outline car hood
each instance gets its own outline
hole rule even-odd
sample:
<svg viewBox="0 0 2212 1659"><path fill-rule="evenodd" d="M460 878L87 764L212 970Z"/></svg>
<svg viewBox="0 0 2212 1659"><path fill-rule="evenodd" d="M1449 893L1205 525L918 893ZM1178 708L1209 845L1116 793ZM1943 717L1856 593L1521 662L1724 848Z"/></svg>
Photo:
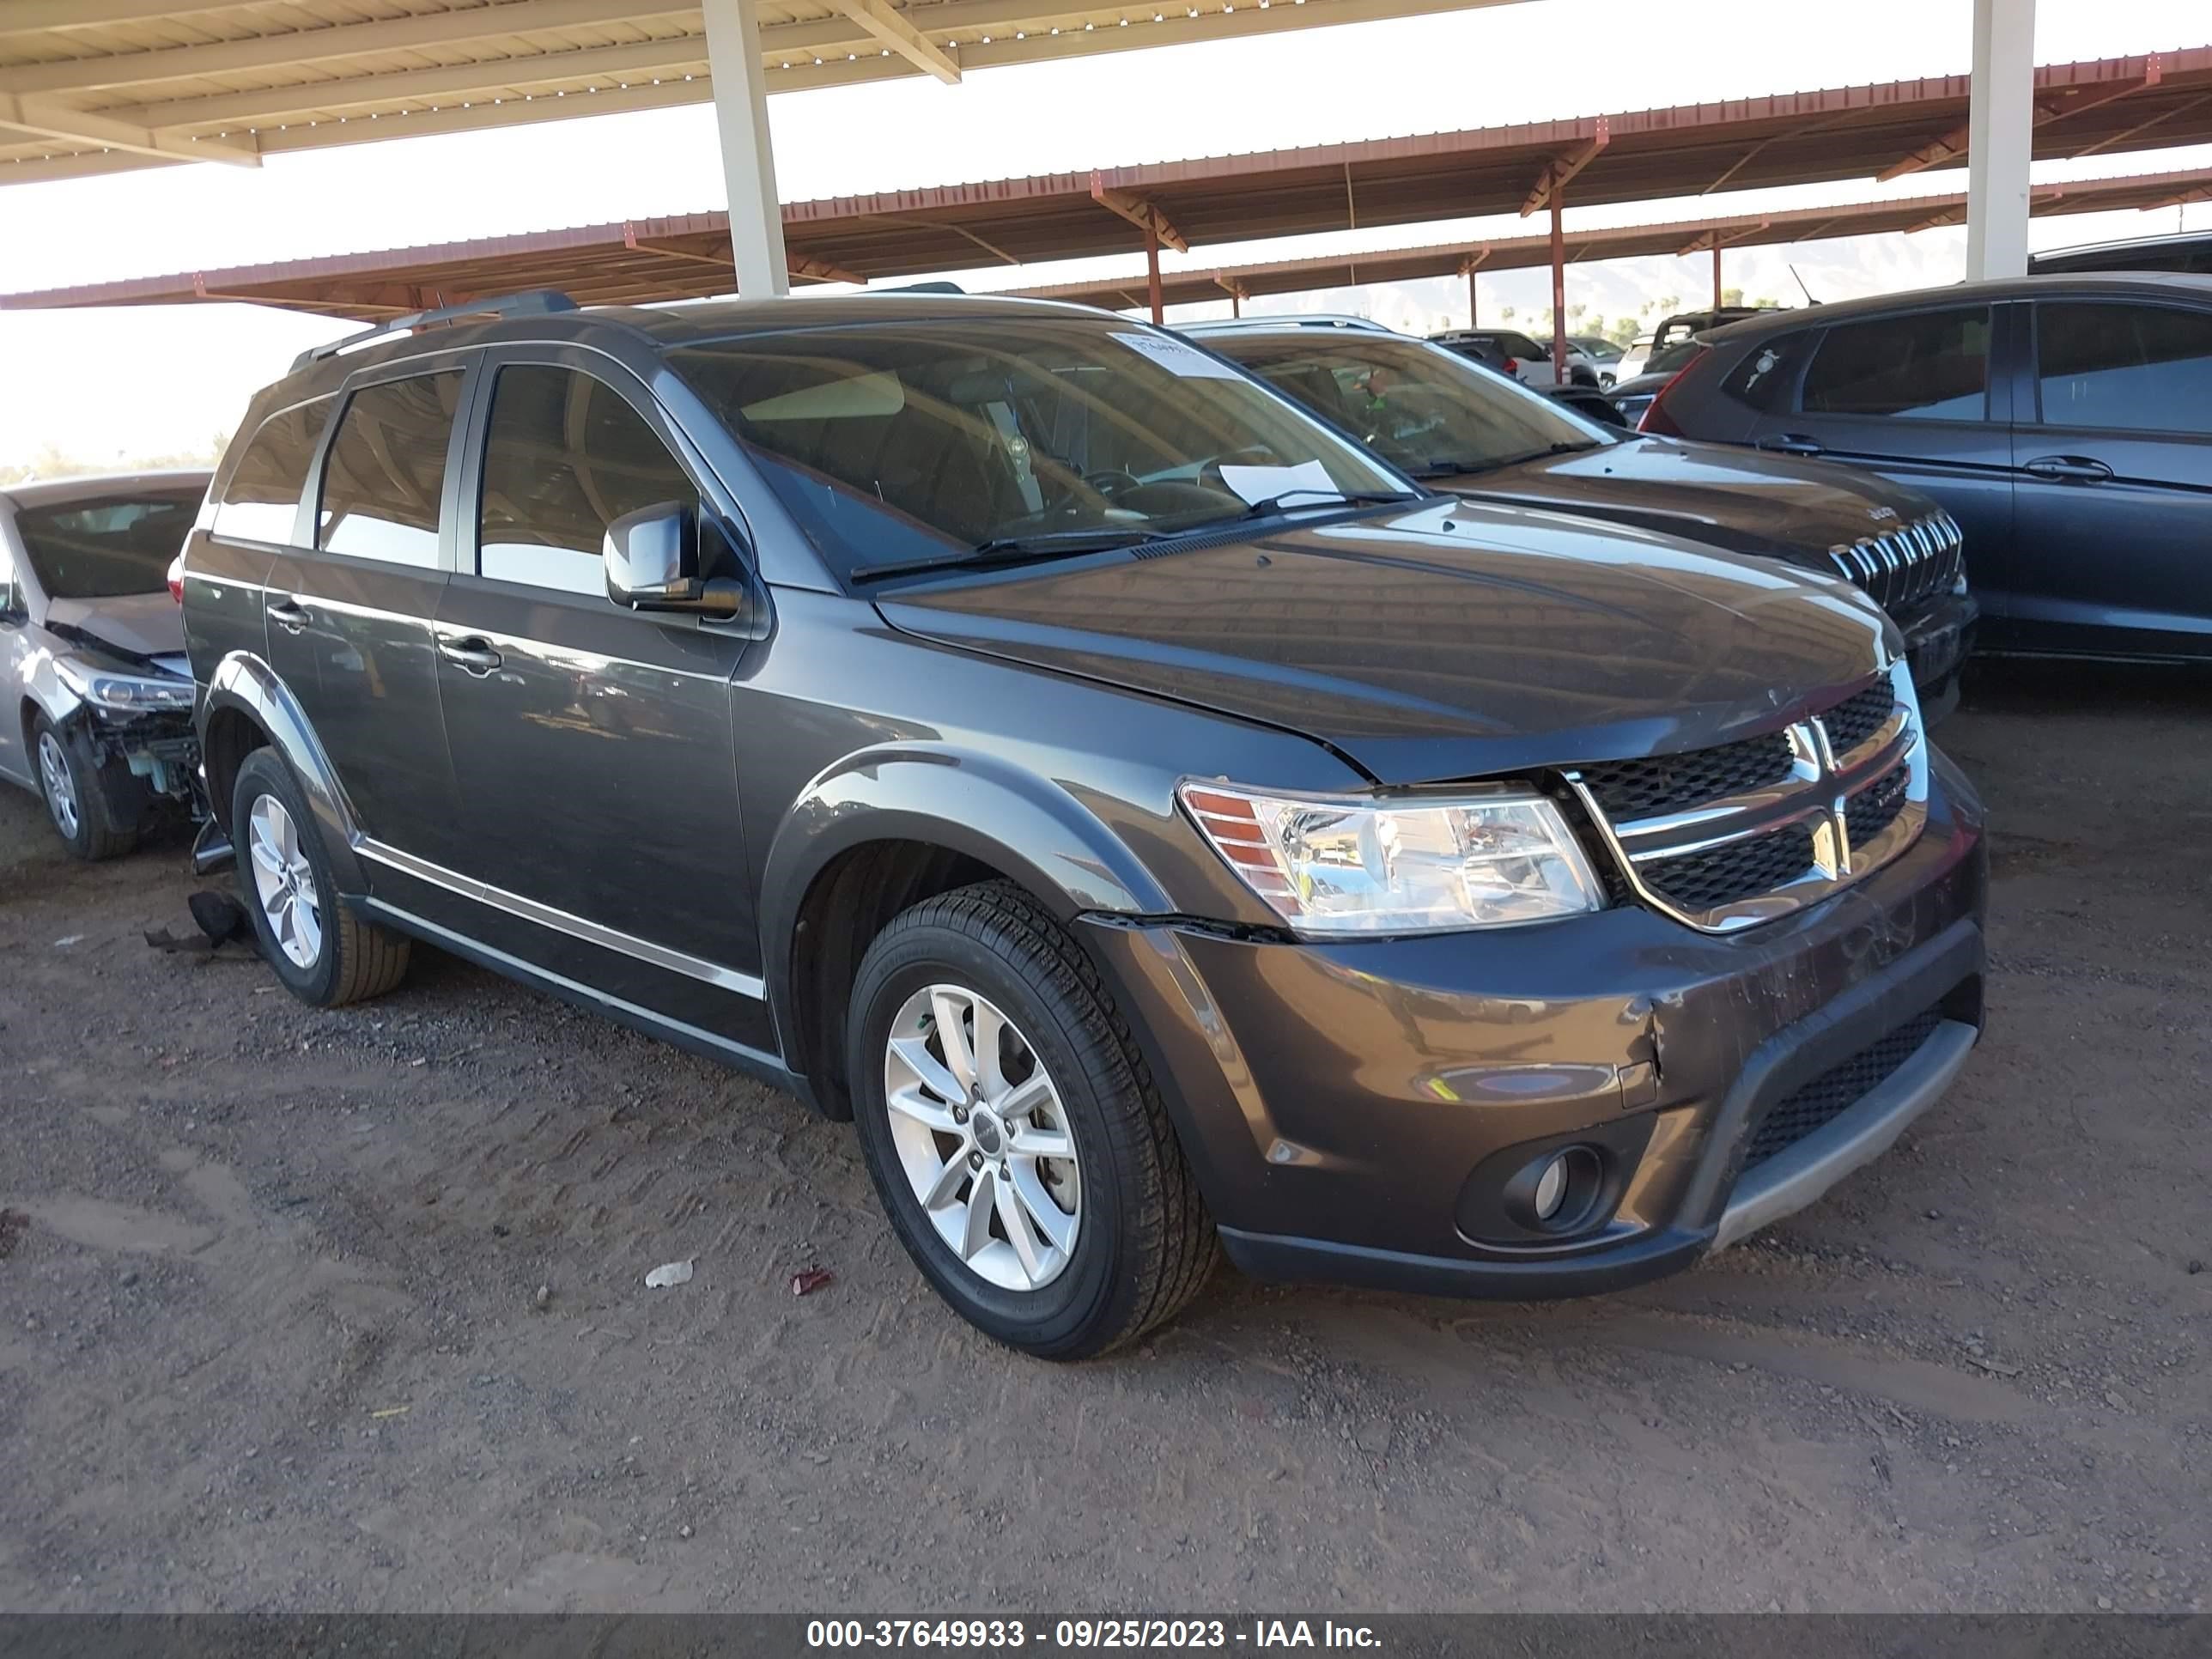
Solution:
<svg viewBox="0 0 2212 1659"><path fill-rule="evenodd" d="M1826 571L1828 548L1881 533L1937 511L1931 499L1876 477L1835 465L1747 449L1655 436L1641 436L1584 451L1542 458L1478 473L1431 479L1437 487L1466 496L1558 508L1663 530L1733 550L1787 557Z"/></svg>
<svg viewBox="0 0 2212 1659"><path fill-rule="evenodd" d="M1402 515L1263 532L1239 544L966 578L878 598L884 620L906 633L1301 732L1329 745L1381 784L1413 784L1698 748L1768 728L1864 680L1887 659L1891 640L1881 616L1850 586L1629 526L1598 526L1564 514L1447 502Z"/></svg>
<svg viewBox="0 0 2212 1659"><path fill-rule="evenodd" d="M88 635L125 657L155 659L185 657L185 647L181 608L164 592L90 600L56 599L49 602L44 621L48 629Z"/></svg>

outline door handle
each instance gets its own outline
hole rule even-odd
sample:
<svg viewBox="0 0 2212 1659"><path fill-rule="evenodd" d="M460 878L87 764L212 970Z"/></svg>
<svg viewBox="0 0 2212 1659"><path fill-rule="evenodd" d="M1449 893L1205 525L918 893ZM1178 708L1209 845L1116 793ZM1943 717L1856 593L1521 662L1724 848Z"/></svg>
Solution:
<svg viewBox="0 0 2212 1659"><path fill-rule="evenodd" d="M304 629L311 620L309 611L295 599L288 598L268 605L265 609L268 618L287 631L295 634Z"/></svg>
<svg viewBox="0 0 2212 1659"><path fill-rule="evenodd" d="M2108 465L2093 459L2071 456L2054 456L2036 459L2024 464L2022 471L2039 478L2056 481L2095 482L2107 480L2113 477L2113 471Z"/></svg>
<svg viewBox="0 0 2212 1659"><path fill-rule="evenodd" d="M1815 440L1798 434L1785 434L1758 441L1756 447L1761 449L1801 456L1817 456L1824 453L1824 446Z"/></svg>
<svg viewBox="0 0 2212 1659"><path fill-rule="evenodd" d="M498 669L503 663L502 654L481 636L441 637L436 646L440 655L473 676L481 678Z"/></svg>

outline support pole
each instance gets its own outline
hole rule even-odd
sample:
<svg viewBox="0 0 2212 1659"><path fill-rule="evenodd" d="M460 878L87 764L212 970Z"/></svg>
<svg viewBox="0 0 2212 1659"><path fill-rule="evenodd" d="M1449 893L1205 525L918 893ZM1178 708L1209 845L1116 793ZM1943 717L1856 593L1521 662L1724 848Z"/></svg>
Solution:
<svg viewBox="0 0 2212 1659"><path fill-rule="evenodd" d="M1164 324L1162 281L1159 263L1159 240L1156 232L1149 228L1146 231L1148 295L1151 319L1156 325Z"/></svg>
<svg viewBox="0 0 2212 1659"><path fill-rule="evenodd" d="M1723 264L1722 245L1718 235L1716 232L1712 250L1712 308L1716 313L1723 307Z"/></svg>
<svg viewBox="0 0 2212 1659"><path fill-rule="evenodd" d="M2034 0L1974 0L1974 43L1968 137L1968 280L2018 276L2027 272L2034 82Z"/></svg>
<svg viewBox="0 0 2212 1659"><path fill-rule="evenodd" d="M789 293L789 277L766 105L767 89L755 0L701 0L726 190L737 292L748 298L781 296Z"/></svg>
<svg viewBox="0 0 2212 1659"><path fill-rule="evenodd" d="M1563 386L1568 384L1565 307L1564 246L1562 216L1563 189L1556 188L1552 191L1550 204L1550 253L1553 315L1553 356L1556 384Z"/></svg>
<svg viewBox="0 0 2212 1659"><path fill-rule="evenodd" d="M1231 295L1232 308L1232 319L1241 319L1241 293L1232 289Z"/></svg>
<svg viewBox="0 0 2212 1659"><path fill-rule="evenodd" d="M1479 297L1477 271L1471 265L1467 271L1469 307L1469 329L1479 327Z"/></svg>

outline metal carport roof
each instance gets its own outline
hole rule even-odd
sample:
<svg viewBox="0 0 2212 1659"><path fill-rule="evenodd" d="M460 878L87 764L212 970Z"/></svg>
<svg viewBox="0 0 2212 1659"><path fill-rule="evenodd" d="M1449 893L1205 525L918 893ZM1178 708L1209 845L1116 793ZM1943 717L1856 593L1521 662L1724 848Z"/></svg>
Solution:
<svg viewBox="0 0 2212 1659"><path fill-rule="evenodd" d="M119 281L0 297L0 309L240 301L368 319L495 292L554 286L585 303L651 302L728 292L727 216L717 211L411 248ZM1963 192L1582 230L1566 235L1565 255L1570 263L1734 247L1925 228L1962 222L1966 208ZM1166 304L1283 293L1542 265L1548 260L1548 237L1525 235L1171 273L1163 283ZM2212 167L2037 186L2033 208L2039 216L2144 209L2212 198ZM1014 289L1014 293L1119 307L1143 306L1143 275Z"/></svg>
<svg viewBox="0 0 2212 1659"><path fill-rule="evenodd" d="M198 160L254 167L262 156L345 144L708 101L708 39L700 5L639 0L0 0L0 184L62 179ZM757 0L763 83L769 93L921 74L957 82L965 71L1009 64L1509 3L1513 0L1224 0L1119 6L1099 0Z"/></svg>
<svg viewBox="0 0 2212 1659"><path fill-rule="evenodd" d="M1152 229L1171 248L1534 210L1560 190L1579 206L1696 196L1729 189L1878 177L1958 165L1970 78L1954 76L1328 146L1055 173L782 204L788 264L798 276L848 281L1134 252ZM470 294L556 282L604 299L678 298L730 289L726 218L713 214L94 285L3 302L85 305L243 298L354 315L380 315ZM2161 54L2038 67L2037 156L2067 159L2212 140L2212 46Z"/></svg>
<svg viewBox="0 0 2212 1659"><path fill-rule="evenodd" d="M1563 248L1568 264L1649 256L1686 256L1712 249L1796 243L1887 232L1911 232L1965 222L1968 198L1959 193L1598 228L1566 234ZM1176 272L1163 277L1164 304L1179 305L1425 278L1542 266L1550 259L1549 235L1529 235ZM2148 209L2212 199L2212 167L2035 186L2031 211L2038 216ZM1146 307L1146 276L1006 289L1023 297L1046 298L1118 309Z"/></svg>

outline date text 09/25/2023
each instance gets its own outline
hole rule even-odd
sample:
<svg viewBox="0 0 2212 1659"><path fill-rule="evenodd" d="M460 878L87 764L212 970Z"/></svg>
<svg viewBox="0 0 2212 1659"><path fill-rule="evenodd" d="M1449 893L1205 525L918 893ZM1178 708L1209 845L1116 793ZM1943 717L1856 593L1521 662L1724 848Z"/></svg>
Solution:
<svg viewBox="0 0 2212 1659"><path fill-rule="evenodd" d="M1297 1648L1373 1649L1382 1646L1380 1636L1368 1625L1292 1618L1249 1620L1128 1618L982 1619L809 1620L805 1632L808 1649L947 1649L988 1652L1037 1647L1055 1650L1229 1648L1284 1649Z"/></svg>

